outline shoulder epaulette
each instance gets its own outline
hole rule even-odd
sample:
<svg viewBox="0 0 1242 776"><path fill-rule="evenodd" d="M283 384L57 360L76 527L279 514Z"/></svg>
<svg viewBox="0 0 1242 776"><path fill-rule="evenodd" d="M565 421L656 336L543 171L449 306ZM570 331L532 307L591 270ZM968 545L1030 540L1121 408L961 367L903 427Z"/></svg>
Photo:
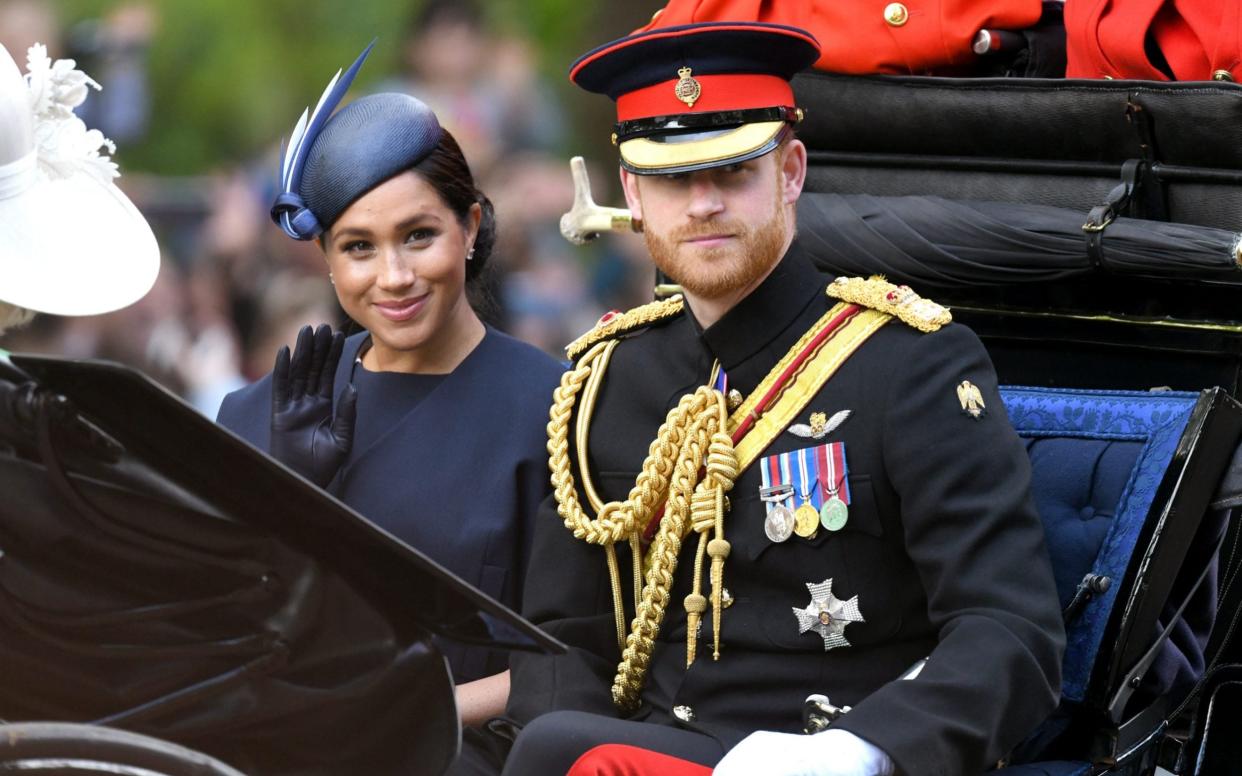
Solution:
<svg viewBox="0 0 1242 776"><path fill-rule="evenodd" d="M625 312L610 312L601 317L594 327L569 344L565 349L569 360L575 360L596 343L649 325L658 321L673 317L680 313L684 306L683 298L679 293L666 299L645 304Z"/></svg>
<svg viewBox="0 0 1242 776"><path fill-rule="evenodd" d="M873 276L867 279L856 277L838 277L828 285L827 292L828 296L847 302L860 305L892 315L912 327L924 332L933 332L953 321L949 309L930 300L921 297L907 286L890 283L881 276Z"/></svg>

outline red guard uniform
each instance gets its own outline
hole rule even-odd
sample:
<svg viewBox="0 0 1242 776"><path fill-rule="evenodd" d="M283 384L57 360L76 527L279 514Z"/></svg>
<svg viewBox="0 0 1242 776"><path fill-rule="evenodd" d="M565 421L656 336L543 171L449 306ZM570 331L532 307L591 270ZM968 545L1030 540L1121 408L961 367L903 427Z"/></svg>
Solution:
<svg viewBox="0 0 1242 776"><path fill-rule="evenodd" d="M1242 0L1069 0L1064 7L1067 36L1067 78L1114 78L1160 80L1213 80L1235 81L1242 77Z"/></svg>
<svg viewBox="0 0 1242 776"><path fill-rule="evenodd" d="M1041 18L1042 0L860 0L783 0L776 2L761 0L673 0L641 31L684 24L741 19L800 27L812 33L823 47L815 69L843 73L924 74L974 65L979 59L970 46L980 29L1019 30L1031 27Z"/></svg>

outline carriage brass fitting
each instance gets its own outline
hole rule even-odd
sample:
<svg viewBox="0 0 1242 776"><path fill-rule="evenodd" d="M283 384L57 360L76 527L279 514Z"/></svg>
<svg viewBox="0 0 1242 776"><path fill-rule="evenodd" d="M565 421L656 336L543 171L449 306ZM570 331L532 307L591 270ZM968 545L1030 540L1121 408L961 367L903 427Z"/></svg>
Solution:
<svg viewBox="0 0 1242 776"><path fill-rule="evenodd" d="M597 205L593 200L584 158L575 155L570 162L574 186L574 199L572 208L560 218L560 228L562 235L573 244L582 245L596 238L600 233L609 231L628 232L642 232L641 221L633 217L628 209L604 207Z"/></svg>
<svg viewBox="0 0 1242 776"><path fill-rule="evenodd" d="M846 713L850 712L852 707L848 706L838 707L832 704L827 696L820 694L812 694L805 699L802 711L803 731L807 734L815 734L824 731ZM923 658L915 663L898 677L898 681L908 681L917 678L927 663L928 658Z"/></svg>

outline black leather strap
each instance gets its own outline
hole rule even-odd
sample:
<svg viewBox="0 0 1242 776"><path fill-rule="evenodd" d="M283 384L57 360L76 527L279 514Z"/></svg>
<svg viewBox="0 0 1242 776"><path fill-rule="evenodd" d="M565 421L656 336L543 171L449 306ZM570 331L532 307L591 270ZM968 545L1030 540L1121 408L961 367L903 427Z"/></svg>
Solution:
<svg viewBox="0 0 1242 776"><path fill-rule="evenodd" d="M1121 182L1109 193L1104 202L1091 210L1082 228L1086 236L1088 258L1095 269L1100 270L1106 268L1102 243L1105 229L1114 221L1116 217L1130 205L1143 170L1147 166L1147 162L1137 159L1130 159L1123 163L1121 173Z"/></svg>
<svg viewBox="0 0 1242 776"><path fill-rule="evenodd" d="M1127 120L1134 129L1138 137L1141 156L1144 161L1151 163L1158 161L1158 155L1155 140L1155 135L1152 116L1150 112L1146 110L1137 93L1133 93L1127 98L1126 113Z"/></svg>

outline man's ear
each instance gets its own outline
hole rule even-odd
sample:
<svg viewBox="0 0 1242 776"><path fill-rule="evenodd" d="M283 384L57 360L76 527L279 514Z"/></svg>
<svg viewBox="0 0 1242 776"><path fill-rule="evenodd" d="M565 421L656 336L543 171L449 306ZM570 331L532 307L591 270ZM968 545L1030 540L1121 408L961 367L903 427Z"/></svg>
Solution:
<svg viewBox="0 0 1242 776"><path fill-rule="evenodd" d="M639 194L639 177L623 168L620 168L620 177L627 205L633 218L641 221L642 217L641 198Z"/></svg>
<svg viewBox="0 0 1242 776"><path fill-rule="evenodd" d="M799 139L793 138L785 143L780 160L780 177L782 189L782 200L785 205L794 205L801 194L804 185L807 171L807 153L805 145Z"/></svg>

